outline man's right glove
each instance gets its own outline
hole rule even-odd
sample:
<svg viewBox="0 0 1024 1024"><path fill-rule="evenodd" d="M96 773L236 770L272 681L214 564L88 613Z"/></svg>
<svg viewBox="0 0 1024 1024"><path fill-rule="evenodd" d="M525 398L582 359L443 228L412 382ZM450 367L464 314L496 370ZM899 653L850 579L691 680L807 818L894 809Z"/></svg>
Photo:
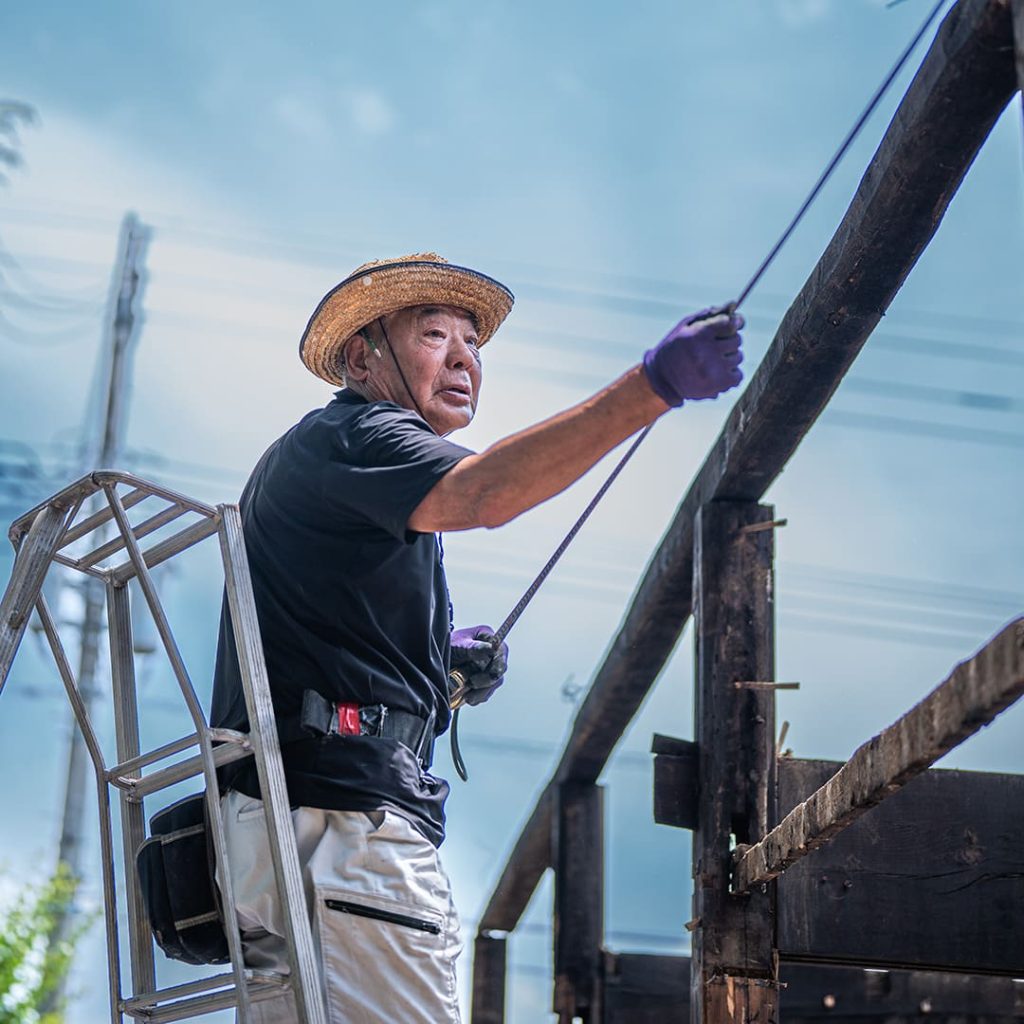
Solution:
<svg viewBox="0 0 1024 1024"><path fill-rule="evenodd" d="M685 400L713 398L739 384L743 377L739 368L742 358L740 331L746 323L740 315L707 309L683 318L657 345L644 354L643 365L652 390L670 406L681 406Z"/></svg>

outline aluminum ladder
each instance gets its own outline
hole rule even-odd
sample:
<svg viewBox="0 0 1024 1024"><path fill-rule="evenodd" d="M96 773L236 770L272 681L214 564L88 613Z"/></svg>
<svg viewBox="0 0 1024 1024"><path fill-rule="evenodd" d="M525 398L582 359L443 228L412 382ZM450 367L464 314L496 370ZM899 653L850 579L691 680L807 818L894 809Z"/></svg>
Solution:
<svg viewBox="0 0 1024 1024"><path fill-rule="evenodd" d="M241 1022L250 1022L252 1004L292 989L300 1024L326 1024L325 1008L300 870L238 507L228 504L209 506L124 472L96 471L68 486L16 520L9 531L17 558L0 606L0 693L3 688L34 607L88 750L97 784L111 1022L123 1024L124 1017L157 1022L184 1020L235 1005ZM135 866L135 852L145 837L144 798L191 777L204 776L209 824L219 864L224 907L234 907L216 775L217 767L248 756L255 757L278 892L284 909L290 975L252 971L243 964L240 932L228 908L226 928L232 971L161 989L157 987L154 945ZM227 595L251 732L210 728L168 623L150 572L153 568L214 534L219 537ZM108 766L41 586L54 562L87 576L105 586L117 763ZM192 720L194 732L150 751L141 751L128 583L136 578ZM118 790L131 970L132 994L123 993L110 788ZM198 754L181 760L183 752L198 747Z"/></svg>

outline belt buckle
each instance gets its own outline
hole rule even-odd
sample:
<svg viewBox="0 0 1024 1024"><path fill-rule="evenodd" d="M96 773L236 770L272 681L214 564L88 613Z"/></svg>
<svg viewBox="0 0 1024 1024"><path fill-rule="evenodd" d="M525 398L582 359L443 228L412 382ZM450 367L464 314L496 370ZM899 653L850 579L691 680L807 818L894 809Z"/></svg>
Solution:
<svg viewBox="0 0 1024 1024"><path fill-rule="evenodd" d="M358 734L380 737L384 735L385 725L388 715L388 709L386 705L380 704L358 706Z"/></svg>

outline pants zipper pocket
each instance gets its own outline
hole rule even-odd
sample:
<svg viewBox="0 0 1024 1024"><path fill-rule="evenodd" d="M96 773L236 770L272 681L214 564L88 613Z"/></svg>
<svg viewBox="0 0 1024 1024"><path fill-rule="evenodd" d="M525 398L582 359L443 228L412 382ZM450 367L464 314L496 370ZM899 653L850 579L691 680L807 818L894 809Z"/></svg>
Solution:
<svg viewBox="0 0 1024 1024"><path fill-rule="evenodd" d="M441 927L435 922L356 903L329 898L324 901L328 908L336 911L396 924L437 935L441 934Z"/></svg>

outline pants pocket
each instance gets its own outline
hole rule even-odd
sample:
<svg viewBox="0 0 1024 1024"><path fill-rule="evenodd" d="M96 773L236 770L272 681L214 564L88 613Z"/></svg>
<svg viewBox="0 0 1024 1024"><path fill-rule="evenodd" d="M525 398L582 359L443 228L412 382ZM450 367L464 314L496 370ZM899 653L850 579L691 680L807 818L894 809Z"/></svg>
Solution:
<svg viewBox="0 0 1024 1024"><path fill-rule="evenodd" d="M454 953L445 914L438 908L363 891L353 891L331 886L317 886L315 914L329 1008L329 1020L334 1024L454 1024L460 1020L454 988Z"/></svg>
<svg viewBox="0 0 1024 1024"><path fill-rule="evenodd" d="M369 905L364 902L326 898L325 905L330 910L389 923L437 935L441 935L442 927L440 921L432 918L440 918L440 915L425 916L426 912L417 910L415 915L400 911Z"/></svg>

